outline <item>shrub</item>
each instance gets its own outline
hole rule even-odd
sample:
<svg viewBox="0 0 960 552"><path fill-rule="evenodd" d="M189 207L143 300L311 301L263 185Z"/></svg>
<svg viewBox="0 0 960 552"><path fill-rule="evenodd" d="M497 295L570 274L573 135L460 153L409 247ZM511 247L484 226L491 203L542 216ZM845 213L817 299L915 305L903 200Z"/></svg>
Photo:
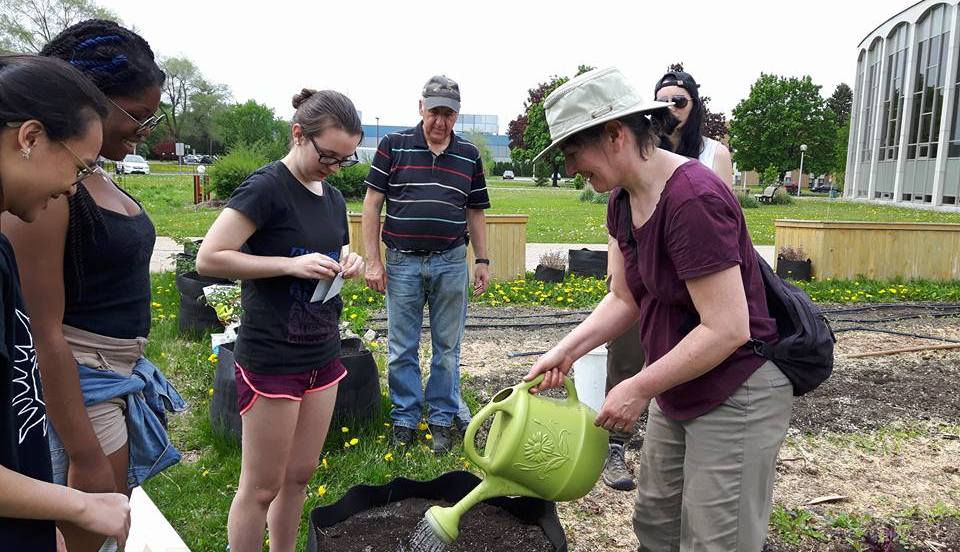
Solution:
<svg viewBox="0 0 960 552"><path fill-rule="evenodd" d="M540 174L534 180L535 186L539 187L543 187L547 186L550 182L549 178Z"/></svg>
<svg viewBox="0 0 960 552"><path fill-rule="evenodd" d="M259 168L267 163L267 158L257 151L248 147L242 146L234 149L227 155L218 160L210 167L209 172L212 188L217 198L226 200L243 181Z"/></svg>
<svg viewBox="0 0 960 552"><path fill-rule="evenodd" d="M760 184L764 186L768 186L774 184L779 177L779 171L776 166L771 164L766 167L759 175Z"/></svg>
<svg viewBox="0 0 960 552"><path fill-rule="evenodd" d="M577 173L574 178L572 182L573 187L578 190L583 190L586 184L586 179L579 173Z"/></svg>
<svg viewBox="0 0 960 552"><path fill-rule="evenodd" d="M598 204L605 204L608 202L609 194L603 194L595 192L592 188L588 187L581 192L579 197L580 201Z"/></svg>
<svg viewBox="0 0 960 552"><path fill-rule="evenodd" d="M336 173L331 175L326 179L329 184L335 187L343 194L345 198L361 198L365 194L366 188L364 182L370 170L370 165L365 163L358 163L358 164L341 170Z"/></svg>
<svg viewBox="0 0 960 552"><path fill-rule="evenodd" d="M777 205L792 205L794 201L793 197L789 194L785 193L783 189L779 189L773 196L770 203Z"/></svg>
<svg viewBox="0 0 960 552"><path fill-rule="evenodd" d="M758 200L752 194L737 191L736 194L738 200L742 208L758 208L759 204Z"/></svg>

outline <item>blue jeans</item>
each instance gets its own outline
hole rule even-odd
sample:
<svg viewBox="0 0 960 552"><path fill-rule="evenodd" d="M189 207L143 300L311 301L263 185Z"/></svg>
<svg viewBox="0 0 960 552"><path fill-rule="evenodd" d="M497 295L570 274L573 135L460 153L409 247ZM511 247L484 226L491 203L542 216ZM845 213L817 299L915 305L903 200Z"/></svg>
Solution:
<svg viewBox="0 0 960 552"><path fill-rule="evenodd" d="M413 255L390 249L386 250L389 388L393 407L391 415L394 425L416 429L426 401L428 423L444 427L452 426L455 418L462 424L469 423L470 415L461 397L459 372L460 348L465 322L469 281L466 263L466 246L462 245L443 252L424 256ZM419 348L425 303L429 307L432 354L430 371L425 390L422 385L419 358Z"/></svg>

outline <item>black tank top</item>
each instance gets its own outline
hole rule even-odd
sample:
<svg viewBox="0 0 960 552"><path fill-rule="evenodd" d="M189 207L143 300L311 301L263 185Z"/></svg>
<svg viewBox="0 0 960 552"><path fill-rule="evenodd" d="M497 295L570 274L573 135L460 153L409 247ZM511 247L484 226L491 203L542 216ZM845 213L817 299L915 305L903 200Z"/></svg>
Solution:
<svg viewBox="0 0 960 552"><path fill-rule="evenodd" d="M129 216L99 207L81 184L70 202L85 202L89 208L97 211L104 222L91 225L72 220L68 223L67 244L64 257L64 281L65 297L64 324L110 337L128 339L148 336L151 318L150 308L151 290L149 265L156 238L155 227L137 200L118 187L141 208L138 214ZM92 232L93 239L81 239L79 258L83 268L78 271L71 244L76 241L76 232Z"/></svg>

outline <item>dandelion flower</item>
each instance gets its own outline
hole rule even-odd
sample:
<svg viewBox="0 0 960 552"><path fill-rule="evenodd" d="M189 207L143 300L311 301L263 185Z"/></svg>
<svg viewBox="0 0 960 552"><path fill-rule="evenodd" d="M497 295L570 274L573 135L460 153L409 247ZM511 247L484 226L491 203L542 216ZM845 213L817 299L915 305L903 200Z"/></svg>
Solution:
<svg viewBox="0 0 960 552"><path fill-rule="evenodd" d="M349 432L349 428L347 427L341 427L341 432L343 433L347 433Z"/></svg>
<svg viewBox="0 0 960 552"><path fill-rule="evenodd" d="M322 497L326 494L327 490L325 486L323 485L319 485L317 489L316 493L318 497Z"/></svg>
<svg viewBox="0 0 960 552"><path fill-rule="evenodd" d="M384 460L390 462L388 461L392 461L394 458L392 453L389 452L384 455Z"/></svg>
<svg viewBox="0 0 960 552"><path fill-rule="evenodd" d="M428 433L424 436L426 440L432 440L432 434Z"/></svg>
<svg viewBox="0 0 960 552"><path fill-rule="evenodd" d="M357 438L352 438L349 442L351 446L355 446L359 443L359 439Z"/></svg>
<svg viewBox="0 0 960 552"><path fill-rule="evenodd" d="M208 357L208 361L212 363L216 363L218 360L218 355L215 353L213 353Z"/></svg>

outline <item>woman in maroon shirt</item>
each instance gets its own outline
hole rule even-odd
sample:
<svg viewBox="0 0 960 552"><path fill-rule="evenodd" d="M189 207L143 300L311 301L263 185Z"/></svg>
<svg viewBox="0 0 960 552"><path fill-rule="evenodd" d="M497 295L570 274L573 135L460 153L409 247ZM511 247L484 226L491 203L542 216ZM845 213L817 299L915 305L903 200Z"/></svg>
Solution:
<svg viewBox="0 0 960 552"><path fill-rule="evenodd" d="M595 422L608 430L629 429L649 406L648 423L641 456L634 526L641 550L677 550L760 551L766 536L776 457L788 425L793 391L785 375L745 345L751 337L775 343L776 323L769 315L756 257L738 201L723 181L699 162L659 149L647 114L668 104L644 101L615 68L591 71L559 87L543 102L553 142L541 156L559 146L565 155L567 173L582 173L597 192L611 192L608 209L610 291L592 314L536 363L526 378L546 376L534 392L560 385L576 359L622 333L639 318L640 339L647 354L647 368L611 389Z"/></svg>

